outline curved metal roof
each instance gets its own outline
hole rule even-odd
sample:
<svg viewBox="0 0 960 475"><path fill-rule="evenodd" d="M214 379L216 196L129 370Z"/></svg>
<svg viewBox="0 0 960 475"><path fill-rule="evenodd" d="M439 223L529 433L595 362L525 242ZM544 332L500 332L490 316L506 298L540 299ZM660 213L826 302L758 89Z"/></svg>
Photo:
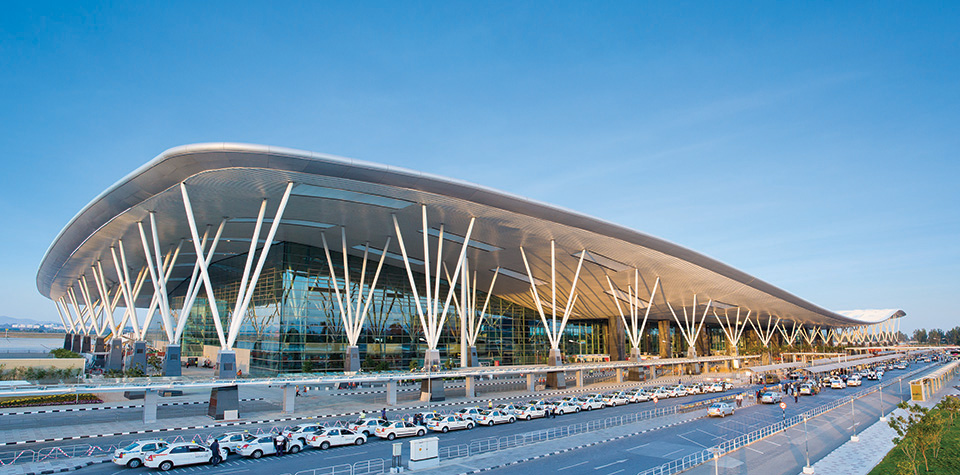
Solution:
<svg viewBox="0 0 960 475"><path fill-rule="evenodd" d="M190 235L178 186L183 181L189 189L198 226L216 225L225 217L229 218L218 253L227 256L246 252L261 200L268 199L267 216L273 216L288 181L296 184L275 239L318 246L320 229L346 225L348 248L367 242L381 248L387 236L394 235L391 214L397 215L412 259L422 259L420 204L427 204L431 227L444 223L444 233L464 236L470 217L477 217L468 254L473 268L478 270L478 286L485 290L496 267L517 273L516 278L498 278L495 294L522 305L534 307L518 247L525 247L535 279L549 281L550 240L557 241L558 292L566 296L581 248L589 252L577 289L580 297L573 312L581 317L605 317L618 314L606 281L608 275L622 290L628 286L637 267L645 280L647 301L655 277L660 276L662 289L655 298L651 319L672 318L662 298L666 297L675 308L692 305L694 293L701 307L710 298L722 308L742 307L764 316L772 315L812 325L841 326L873 323L825 309L716 260L676 244L599 219L479 185L420 172L329 155L268 146L230 143L207 143L170 148L109 188L84 207L57 236L43 258L37 277L38 290L49 298L59 298L100 258L108 281L116 281L110 250L120 238L124 241L129 265L136 270L144 261L137 224L155 210L161 246L165 251ZM169 289L190 275L194 259L192 246L184 245L180 265L174 269ZM460 244L445 244L444 261L455 263ZM332 248L340 249L340 232L327 232Z"/></svg>

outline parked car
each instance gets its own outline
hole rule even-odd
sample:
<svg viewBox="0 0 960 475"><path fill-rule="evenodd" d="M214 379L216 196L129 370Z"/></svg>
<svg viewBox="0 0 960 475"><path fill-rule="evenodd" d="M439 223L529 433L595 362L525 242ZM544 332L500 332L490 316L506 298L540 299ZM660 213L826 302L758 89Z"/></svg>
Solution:
<svg viewBox="0 0 960 475"><path fill-rule="evenodd" d="M776 374L770 373L766 373L763 377L763 384L776 384L780 383L780 379Z"/></svg>
<svg viewBox="0 0 960 475"><path fill-rule="evenodd" d="M686 387L680 384L673 386L671 389L673 393L674 397L678 397L687 396L688 392Z"/></svg>
<svg viewBox="0 0 960 475"><path fill-rule="evenodd" d="M205 442L207 446L211 445L216 438L222 448L226 449L228 453L236 453L239 446L256 438L257 437L247 432L243 432L237 431L235 432L228 432L215 437L213 436L208 437Z"/></svg>
<svg viewBox="0 0 960 475"><path fill-rule="evenodd" d="M243 456L258 459L264 455L277 455L275 443L275 435L262 435L249 442L242 445L238 448L238 453ZM288 439L286 450L287 453L298 453L305 446L298 439L294 440Z"/></svg>
<svg viewBox="0 0 960 475"><path fill-rule="evenodd" d="M299 442L301 446L306 445L306 440L307 436L323 428L322 424L316 423L308 423L306 424L300 424L286 431L281 432L283 436L292 441L295 440Z"/></svg>
<svg viewBox="0 0 960 475"><path fill-rule="evenodd" d="M655 388L651 397L651 398L655 397L659 399L663 399L673 397L677 394L671 389L666 387L662 387Z"/></svg>
<svg viewBox="0 0 960 475"><path fill-rule="evenodd" d="M146 439L136 441L116 450L113 455L112 460L113 463L131 468L136 468L142 466L146 456L166 448L168 444L165 440L159 439Z"/></svg>
<svg viewBox="0 0 960 475"><path fill-rule="evenodd" d="M361 432L355 432L347 428L342 428L335 427L331 428L324 428L315 432L307 437L307 443L312 447L326 449L332 446L355 445L363 445L367 440L367 436Z"/></svg>
<svg viewBox="0 0 960 475"><path fill-rule="evenodd" d="M481 411L479 418L477 419L477 423L483 425L492 426L496 424L508 423L512 423L516 421L516 417L514 415L498 409L494 409L489 411Z"/></svg>
<svg viewBox="0 0 960 475"><path fill-rule="evenodd" d="M816 385L808 382L800 385L799 392L800 395L812 395L816 394Z"/></svg>
<svg viewBox="0 0 960 475"><path fill-rule="evenodd" d="M509 413L516 413L519 409L519 407L511 403L507 403L509 404L500 404L494 407L494 409L498 409L504 412Z"/></svg>
<svg viewBox="0 0 960 475"><path fill-rule="evenodd" d="M213 453L210 448L196 443L191 443L182 442L180 443L173 443L161 450L147 455L143 462L145 467L152 468L158 468L163 471L167 471L179 466L210 463L213 459ZM227 454L225 449L221 448L221 458L226 458Z"/></svg>
<svg viewBox="0 0 960 475"><path fill-rule="evenodd" d="M761 403L777 403L781 402L783 397L782 393L775 391L767 391L762 394L761 399Z"/></svg>
<svg viewBox="0 0 960 475"><path fill-rule="evenodd" d="M860 377L857 374L856 376L852 376L845 382L849 386L861 386L862 382Z"/></svg>
<svg viewBox="0 0 960 475"><path fill-rule="evenodd" d="M446 415L429 421L425 424L428 429L445 433L450 430L471 429L476 425L472 419L463 419L457 416L451 415Z"/></svg>
<svg viewBox="0 0 960 475"><path fill-rule="evenodd" d="M378 426L375 431L375 436L389 440L393 440L398 437L423 436L427 431L426 427L408 422L402 421L393 421Z"/></svg>
<svg viewBox="0 0 960 475"><path fill-rule="evenodd" d="M718 402L710 405L707 412L708 416L715 416L723 418L727 415L733 415L735 410L733 405L729 403L723 402Z"/></svg>
<svg viewBox="0 0 960 475"><path fill-rule="evenodd" d="M528 421L534 418L541 418L546 416L547 412L545 408L533 405L530 405L520 408L516 415L520 419L526 420Z"/></svg>
<svg viewBox="0 0 960 475"><path fill-rule="evenodd" d="M627 393L631 402L645 402L650 400L653 394L642 388L640 388L628 393Z"/></svg>
<svg viewBox="0 0 960 475"><path fill-rule="evenodd" d="M544 409L552 409L556 408L557 401L553 401L544 399L538 399L536 400L532 400L527 403L527 405L532 405Z"/></svg>
<svg viewBox="0 0 960 475"><path fill-rule="evenodd" d="M354 432L362 433L368 437L372 435L377 427L381 424L389 422L385 419L377 418L364 418L347 424L347 428Z"/></svg>
<svg viewBox="0 0 960 475"><path fill-rule="evenodd" d="M845 382L840 378L835 377L830 380L830 387L833 389L843 389L847 386Z"/></svg>
<svg viewBox="0 0 960 475"><path fill-rule="evenodd" d="M458 411L454 414L463 419L467 419L471 420L476 421L480 414L481 410L479 407L469 407L467 408L463 408Z"/></svg>
<svg viewBox="0 0 960 475"><path fill-rule="evenodd" d="M562 401L557 404L556 409L558 414L562 415L570 413L577 413L581 411L581 409L579 405L569 401Z"/></svg>
<svg viewBox="0 0 960 475"><path fill-rule="evenodd" d="M621 395L618 391L617 393L613 393L604 395L601 399L604 405L609 407L629 404L629 400Z"/></svg>
<svg viewBox="0 0 960 475"><path fill-rule="evenodd" d="M582 410L590 411L594 409L601 409L605 407L604 402L600 399L594 398L586 398L580 399L577 403Z"/></svg>

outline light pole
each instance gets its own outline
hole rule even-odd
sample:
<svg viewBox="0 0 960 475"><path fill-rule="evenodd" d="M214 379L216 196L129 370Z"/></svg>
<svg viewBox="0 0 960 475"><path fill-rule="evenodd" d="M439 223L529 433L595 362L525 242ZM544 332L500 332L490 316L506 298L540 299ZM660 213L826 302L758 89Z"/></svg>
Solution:
<svg viewBox="0 0 960 475"><path fill-rule="evenodd" d="M883 407L883 387L882 382L879 386L880 406L880 416L879 420L882 422L886 422L887 419L884 414Z"/></svg>
<svg viewBox="0 0 960 475"><path fill-rule="evenodd" d="M804 414L804 420L805 445L806 461L806 465L803 469L803 474L813 474L815 469L810 465L809 448L809 443L807 427L807 422L808 418L806 414Z"/></svg>
<svg viewBox="0 0 960 475"><path fill-rule="evenodd" d="M855 399L851 396L851 402L852 422L853 434L851 437L851 442L859 442L859 438L856 432L856 428L855 409L854 405Z"/></svg>

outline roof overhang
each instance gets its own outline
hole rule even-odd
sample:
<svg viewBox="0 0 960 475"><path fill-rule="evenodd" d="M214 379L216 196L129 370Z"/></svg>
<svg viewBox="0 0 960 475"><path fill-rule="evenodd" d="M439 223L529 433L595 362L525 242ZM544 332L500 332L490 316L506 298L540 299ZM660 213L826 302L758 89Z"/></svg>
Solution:
<svg viewBox="0 0 960 475"><path fill-rule="evenodd" d="M478 288L485 289L497 268L505 269L493 293L523 306L534 307L519 247L524 247L537 281L549 282L551 240L557 241L558 293L567 295L580 251L587 250L575 312L579 317L599 318L618 314L606 280L607 276L622 290L632 283L635 267L642 277L640 299L648 302L655 277L661 277L661 290L655 295L651 318L671 319L664 297L676 308L692 305L695 293L701 308L709 300L723 303L716 312L736 312L736 306L766 318L771 315L811 325L844 326L865 324L856 316L829 311L732 267L682 246L589 216L475 184L404 169L333 156L283 148L233 143L209 143L170 148L103 192L79 212L53 241L38 270L37 285L42 295L58 299L100 260L108 281L117 282L109 249L122 239L130 266L135 272L145 263L137 222L148 220L148 212L155 212L162 251L171 249L190 235L178 184L186 183L199 226L216 225L225 217L229 219L217 257L246 253L261 200L268 199L267 216L272 216L288 182L296 184L274 241L286 241L318 246L320 231L345 225L348 250L362 256L353 246L382 247L387 237L395 234L391 215L397 215L411 259L422 260L421 204L426 204L432 229L443 223L445 235L444 261L455 262L460 248L455 236L464 236L471 216L477 218L467 255L477 273ZM194 260L192 244L182 246L180 266L174 268L170 288L190 276ZM331 248L341 249L340 232L326 232ZM395 239L391 251L398 253Z"/></svg>

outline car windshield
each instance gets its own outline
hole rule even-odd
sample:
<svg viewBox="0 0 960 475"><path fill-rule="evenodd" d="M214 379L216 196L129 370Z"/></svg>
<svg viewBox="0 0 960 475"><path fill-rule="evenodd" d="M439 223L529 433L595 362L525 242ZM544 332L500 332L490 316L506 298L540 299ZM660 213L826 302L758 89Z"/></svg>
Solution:
<svg viewBox="0 0 960 475"><path fill-rule="evenodd" d="M723 405L719 403L716 403L712 405L711 404L711 408L716 409L720 409L724 406Z"/></svg>
<svg viewBox="0 0 960 475"><path fill-rule="evenodd" d="M138 442L134 442L122 448L122 450L129 451L131 451L138 447L141 444Z"/></svg>

